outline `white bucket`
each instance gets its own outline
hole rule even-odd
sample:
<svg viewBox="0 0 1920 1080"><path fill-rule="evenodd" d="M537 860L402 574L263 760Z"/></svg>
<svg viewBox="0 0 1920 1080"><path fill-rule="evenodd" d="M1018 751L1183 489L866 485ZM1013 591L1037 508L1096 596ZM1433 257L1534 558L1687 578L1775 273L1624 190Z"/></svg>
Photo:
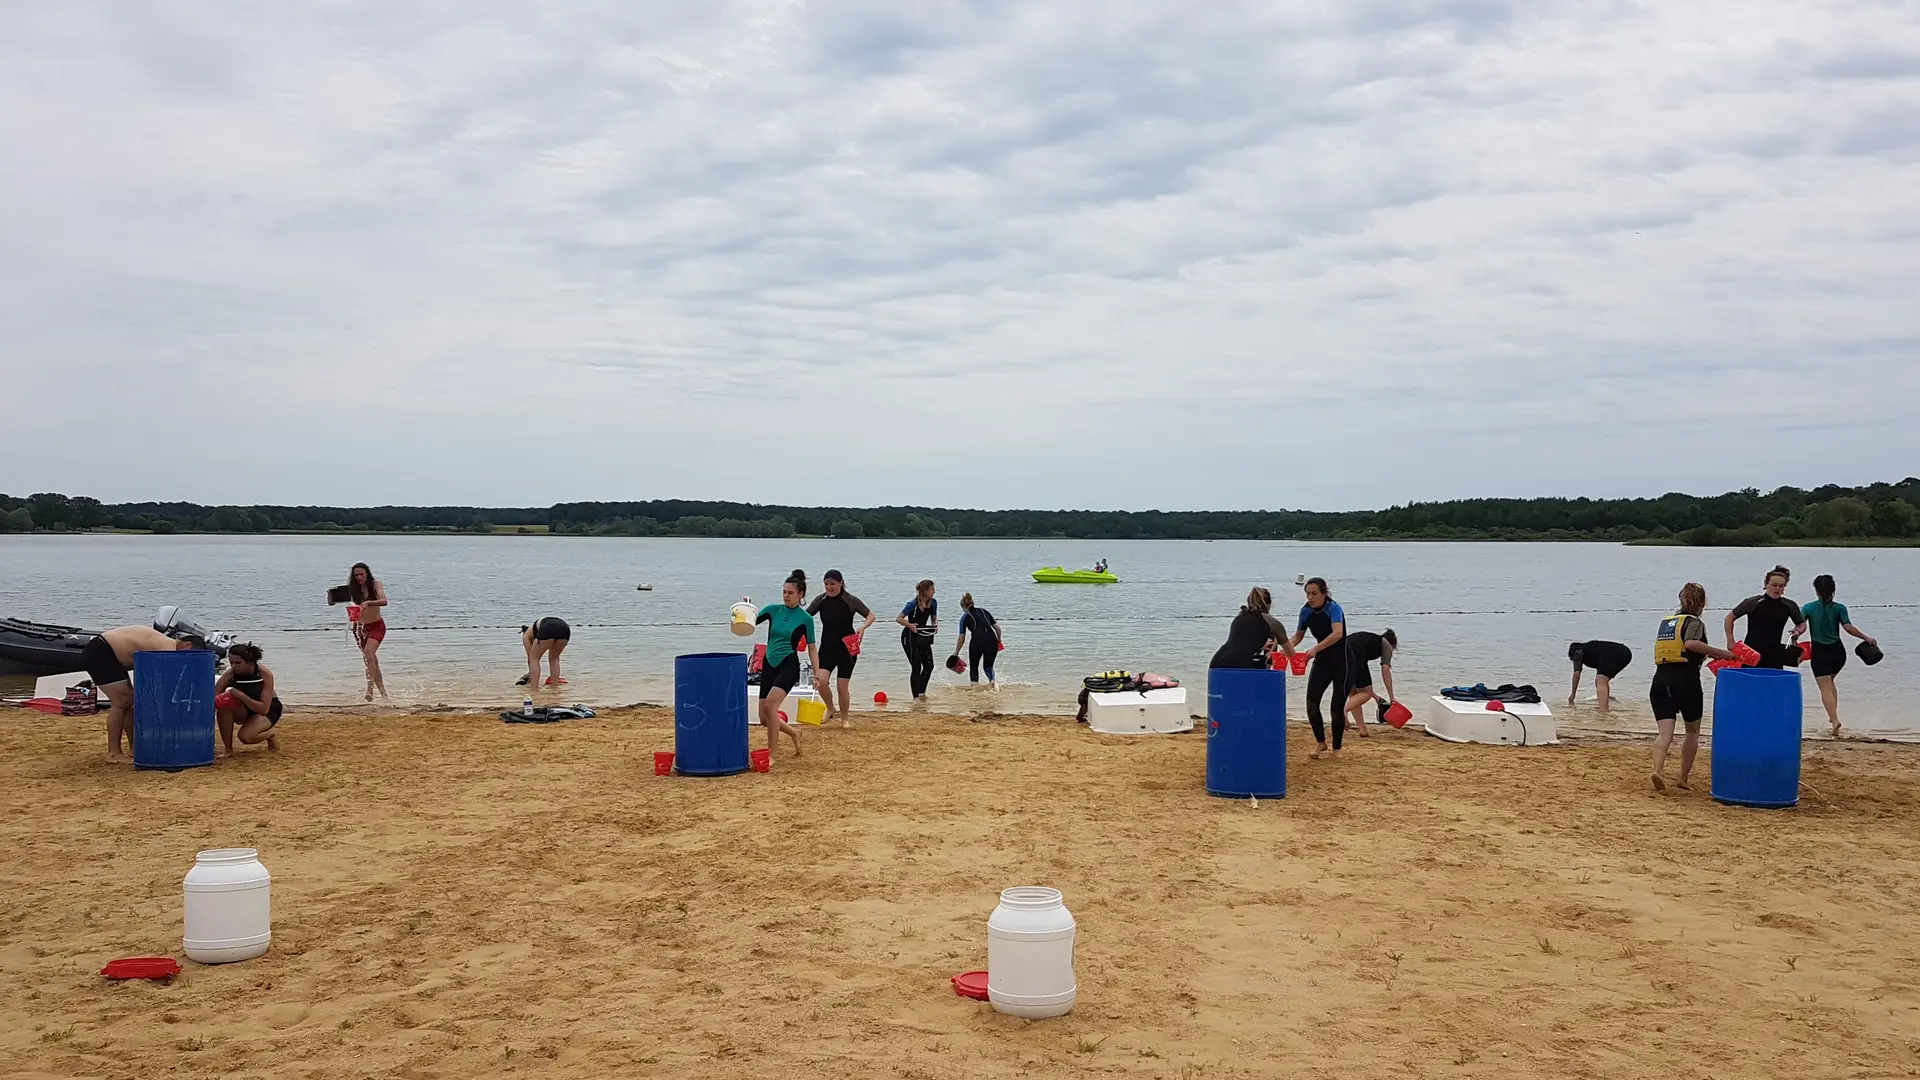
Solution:
<svg viewBox="0 0 1920 1080"><path fill-rule="evenodd" d="M1074 965L1076 925L1058 890L1042 887L1018 887L1004 890L988 924L988 988L990 1004L997 1012L1027 1018L1050 1018L1070 1013L1077 993Z"/></svg>
<svg viewBox="0 0 1920 1080"><path fill-rule="evenodd" d="M749 602L744 600L732 605L730 626L733 633L738 636L752 636L755 631L755 622L758 612Z"/></svg>
<svg viewBox="0 0 1920 1080"><path fill-rule="evenodd" d="M202 964L228 963L255 958L268 951L271 935L270 873L258 860L256 849L238 848L201 851L184 881L185 907L184 952L189 959Z"/></svg>

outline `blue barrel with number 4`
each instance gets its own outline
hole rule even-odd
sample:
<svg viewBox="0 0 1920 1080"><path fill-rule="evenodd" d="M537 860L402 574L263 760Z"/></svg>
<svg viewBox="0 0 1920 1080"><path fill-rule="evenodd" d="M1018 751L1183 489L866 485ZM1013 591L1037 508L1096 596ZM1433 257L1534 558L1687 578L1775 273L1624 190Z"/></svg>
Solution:
<svg viewBox="0 0 1920 1080"><path fill-rule="evenodd" d="M133 671L134 723L132 737L134 765L140 769L173 771L212 764L215 759L215 705L216 663L214 653L203 648L174 651L137 651Z"/></svg>
<svg viewBox="0 0 1920 1080"><path fill-rule="evenodd" d="M1207 722L1206 789L1209 794L1229 798L1280 798L1286 795L1286 672L1246 668L1217 668L1209 670Z"/></svg>

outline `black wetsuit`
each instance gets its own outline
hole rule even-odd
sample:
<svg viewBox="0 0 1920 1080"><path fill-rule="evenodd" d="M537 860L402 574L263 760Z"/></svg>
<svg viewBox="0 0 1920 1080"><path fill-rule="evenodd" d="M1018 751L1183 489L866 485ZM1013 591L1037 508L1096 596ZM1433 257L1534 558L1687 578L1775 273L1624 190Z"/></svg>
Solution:
<svg viewBox="0 0 1920 1080"><path fill-rule="evenodd" d="M1346 700L1350 691L1347 671L1346 642L1344 636L1341 642L1316 654L1310 667L1307 690L1309 722L1316 741L1326 745L1330 740L1321 705L1322 698L1331 690L1335 695L1330 745L1337 750L1342 747L1346 723ZM1329 598L1319 611L1303 606L1302 617L1306 629L1311 632L1317 642L1323 642L1332 634L1335 612L1340 613L1340 621L1344 623L1344 612Z"/></svg>
<svg viewBox="0 0 1920 1080"><path fill-rule="evenodd" d="M870 608L844 588L837 597L822 593L809 605L808 613L819 617L822 640L817 649L820 671L836 675L840 679L851 679L858 658L848 650L845 639L854 634L854 617L870 615Z"/></svg>
<svg viewBox="0 0 1920 1080"><path fill-rule="evenodd" d="M1264 649L1269 640L1284 641L1289 636L1284 627L1268 613L1243 608L1230 623L1228 640L1216 651L1209 664L1209 668L1267 668L1271 663Z"/></svg>
<svg viewBox="0 0 1920 1080"><path fill-rule="evenodd" d="M1783 644L1782 636L1789 620L1796 624L1806 621L1801 608L1784 597L1777 599L1761 594L1746 599L1733 609L1734 618L1746 617L1747 621L1744 642L1760 655L1758 667L1780 669L1798 665L1797 649Z"/></svg>
<svg viewBox="0 0 1920 1080"><path fill-rule="evenodd" d="M1631 663L1633 656L1631 649L1622 643L1594 639L1581 645L1581 666L1593 669L1599 676L1611 679L1617 676Z"/></svg>
<svg viewBox="0 0 1920 1080"><path fill-rule="evenodd" d="M997 621L990 612L976 605L962 614L960 631L968 635L969 669L968 673L970 681L977 683L983 670L990 682L994 680L993 670L999 647L999 637Z"/></svg>
<svg viewBox="0 0 1920 1080"><path fill-rule="evenodd" d="M909 625L902 628L901 643L910 663L910 681L911 693L914 698L924 697L935 668L933 656L933 640L937 615L937 600L930 600L928 608L920 609L917 600L908 604L900 613L909 619Z"/></svg>
<svg viewBox="0 0 1920 1080"><path fill-rule="evenodd" d="M229 683L229 688L254 700L258 701L264 687L265 677L257 674L250 677L234 677ZM283 715L283 706L281 700L276 696L271 702L267 702L268 710L266 714L271 726L277 725Z"/></svg>

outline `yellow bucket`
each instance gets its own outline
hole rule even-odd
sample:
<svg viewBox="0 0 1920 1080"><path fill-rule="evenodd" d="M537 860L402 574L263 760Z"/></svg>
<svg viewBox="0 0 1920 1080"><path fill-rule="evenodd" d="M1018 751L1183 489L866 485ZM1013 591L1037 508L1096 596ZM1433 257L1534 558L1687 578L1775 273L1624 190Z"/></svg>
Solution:
<svg viewBox="0 0 1920 1080"><path fill-rule="evenodd" d="M796 708L796 718L799 723L815 726L821 726L824 722L826 711L826 706L824 702L816 698L809 697L799 699Z"/></svg>

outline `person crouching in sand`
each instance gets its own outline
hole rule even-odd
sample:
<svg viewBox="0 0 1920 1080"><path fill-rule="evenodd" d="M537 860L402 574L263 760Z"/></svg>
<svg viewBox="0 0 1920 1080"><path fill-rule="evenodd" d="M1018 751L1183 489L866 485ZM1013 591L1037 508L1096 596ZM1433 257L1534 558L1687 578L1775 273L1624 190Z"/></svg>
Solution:
<svg viewBox="0 0 1920 1080"><path fill-rule="evenodd" d="M283 705L276 692L273 672L261 663L263 653L259 646L250 642L232 646L228 651L229 667L216 684L216 718L226 757L234 756L236 734L240 743L250 745L265 742L270 752L280 749L274 731L283 714Z"/></svg>
<svg viewBox="0 0 1920 1080"><path fill-rule="evenodd" d="M1708 600L1704 588L1696 583L1687 583L1679 593L1680 612L1660 621L1654 648L1655 669L1649 698L1659 731L1653 747L1651 782L1656 791L1665 792L1664 767L1674 737L1676 719L1685 724L1678 787L1689 790L1689 778L1697 753L1704 701L1699 668L1707 658L1734 660L1733 654L1710 644L1702 617Z"/></svg>
<svg viewBox="0 0 1920 1080"><path fill-rule="evenodd" d="M107 745L106 760L113 763L131 763L134 699L130 672L135 662L135 653L143 651L171 651L208 648L207 642L198 636L186 635L176 639L147 626L124 626L100 633L89 640L80 653L81 663L99 693L107 698L109 705L106 723ZM126 753L121 750L122 734L126 737Z"/></svg>

